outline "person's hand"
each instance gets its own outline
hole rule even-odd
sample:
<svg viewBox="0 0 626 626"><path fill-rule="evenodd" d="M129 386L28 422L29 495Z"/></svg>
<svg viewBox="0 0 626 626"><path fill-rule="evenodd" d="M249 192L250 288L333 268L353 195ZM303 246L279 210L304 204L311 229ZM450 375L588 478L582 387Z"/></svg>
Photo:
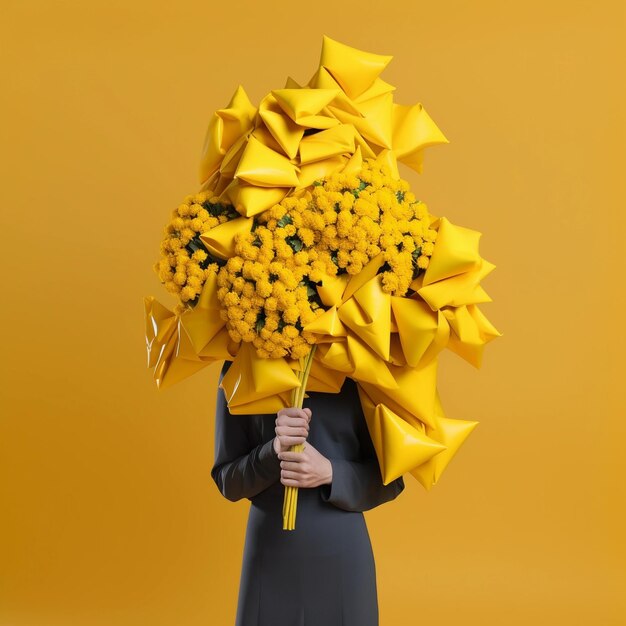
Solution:
<svg viewBox="0 0 626 626"><path fill-rule="evenodd" d="M309 488L316 487L323 484L330 484L332 481L332 465L329 459L324 456L315 448L311 444L307 442L302 452L295 452L285 451L278 454L281 461L281 483L286 486L291 486L301 488Z"/></svg>
<svg viewBox="0 0 626 626"><path fill-rule="evenodd" d="M309 422L311 418L311 409L307 407L303 409L291 407L280 409L277 413L276 425L275 429L276 435L273 442L274 448L277 454L288 450L290 446L300 444L305 442L309 432Z"/></svg>

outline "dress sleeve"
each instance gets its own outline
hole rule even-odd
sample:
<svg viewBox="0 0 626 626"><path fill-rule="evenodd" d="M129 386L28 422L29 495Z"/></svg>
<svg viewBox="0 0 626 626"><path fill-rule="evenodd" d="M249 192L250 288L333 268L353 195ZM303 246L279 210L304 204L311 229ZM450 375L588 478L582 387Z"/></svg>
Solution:
<svg viewBox="0 0 626 626"><path fill-rule="evenodd" d="M321 485L321 495L322 499L344 510L362 512L376 507L395 498L404 490L405 486L403 478L399 477L387 485L383 484L379 465L367 425L363 416L359 433L359 438L362 451L361 460L354 461L338 458L329 459L332 466L332 483Z"/></svg>
<svg viewBox="0 0 626 626"><path fill-rule="evenodd" d="M261 444L251 441L246 421L253 418L249 415L232 415L229 411L223 389L218 387L215 417L215 454L211 475L223 496L232 501L237 501L243 498L251 498L261 492L280 479L281 470L280 461L273 447L273 439ZM220 384L230 365L230 361L225 361L219 379Z"/></svg>

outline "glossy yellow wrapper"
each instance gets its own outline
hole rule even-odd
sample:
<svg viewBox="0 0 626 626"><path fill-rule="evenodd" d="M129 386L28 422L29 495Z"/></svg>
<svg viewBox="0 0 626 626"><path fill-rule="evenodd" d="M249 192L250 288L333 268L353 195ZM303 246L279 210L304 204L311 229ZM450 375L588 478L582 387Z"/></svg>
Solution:
<svg viewBox="0 0 626 626"><path fill-rule="evenodd" d="M318 179L338 171L357 171L362 158L380 158L397 174L397 160L417 171L422 172L424 148L448 142L420 103L410 106L393 103L394 87L380 79L379 75L393 57L359 51L324 36L320 66L307 85L299 86L289 78L286 88L273 90L256 107L251 103L242 86L238 87L227 107L216 112L208 126L198 174L202 190L209 189L232 203L243 216L249 217L268 209L287 193L301 191ZM306 134L309 129L319 130L314 134Z"/></svg>

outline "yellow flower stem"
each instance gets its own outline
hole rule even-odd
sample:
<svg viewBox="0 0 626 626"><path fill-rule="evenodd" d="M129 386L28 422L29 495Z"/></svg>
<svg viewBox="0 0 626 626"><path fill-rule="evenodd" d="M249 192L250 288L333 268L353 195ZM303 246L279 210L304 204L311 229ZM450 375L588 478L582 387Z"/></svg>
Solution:
<svg viewBox="0 0 626 626"><path fill-rule="evenodd" d="M300 386L292 391L292 405L298 408L302 408L309 374L311 369L316 344L313 344L308 355L300 360L301 369L298 375ZM286 486L283 505L283 530L295 530L295 525L298 494L298 487ZM302 452L304 448L304 444L297 444L290 447L289 451Z"/></svg>

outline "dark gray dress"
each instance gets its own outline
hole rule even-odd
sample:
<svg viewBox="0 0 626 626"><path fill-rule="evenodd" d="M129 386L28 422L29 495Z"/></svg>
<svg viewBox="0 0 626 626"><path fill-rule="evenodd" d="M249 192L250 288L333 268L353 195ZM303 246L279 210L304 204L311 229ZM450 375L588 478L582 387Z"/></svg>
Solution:
<svg viewBox="0 0 626 626"><path fill-rule="evenodd" d="M312 411L308 441L332 462L333 484L299 489L295 530L282 530L282 510L285 486L280 482L280 462L273 448L276 414L230 415L223 390L218 388L215 429L215 461L211 473L221 493L232 502L247 497L251 502L246 532L237 611L236 626L378 626L378 605L374 556L363 512L396 498L405 487L401 477L387 485L383 485L376 456L362 410L355 381L347 377L339 393L308 392L303 405ZM232 363L226 360L220 375L220 381Z"/></svg>

